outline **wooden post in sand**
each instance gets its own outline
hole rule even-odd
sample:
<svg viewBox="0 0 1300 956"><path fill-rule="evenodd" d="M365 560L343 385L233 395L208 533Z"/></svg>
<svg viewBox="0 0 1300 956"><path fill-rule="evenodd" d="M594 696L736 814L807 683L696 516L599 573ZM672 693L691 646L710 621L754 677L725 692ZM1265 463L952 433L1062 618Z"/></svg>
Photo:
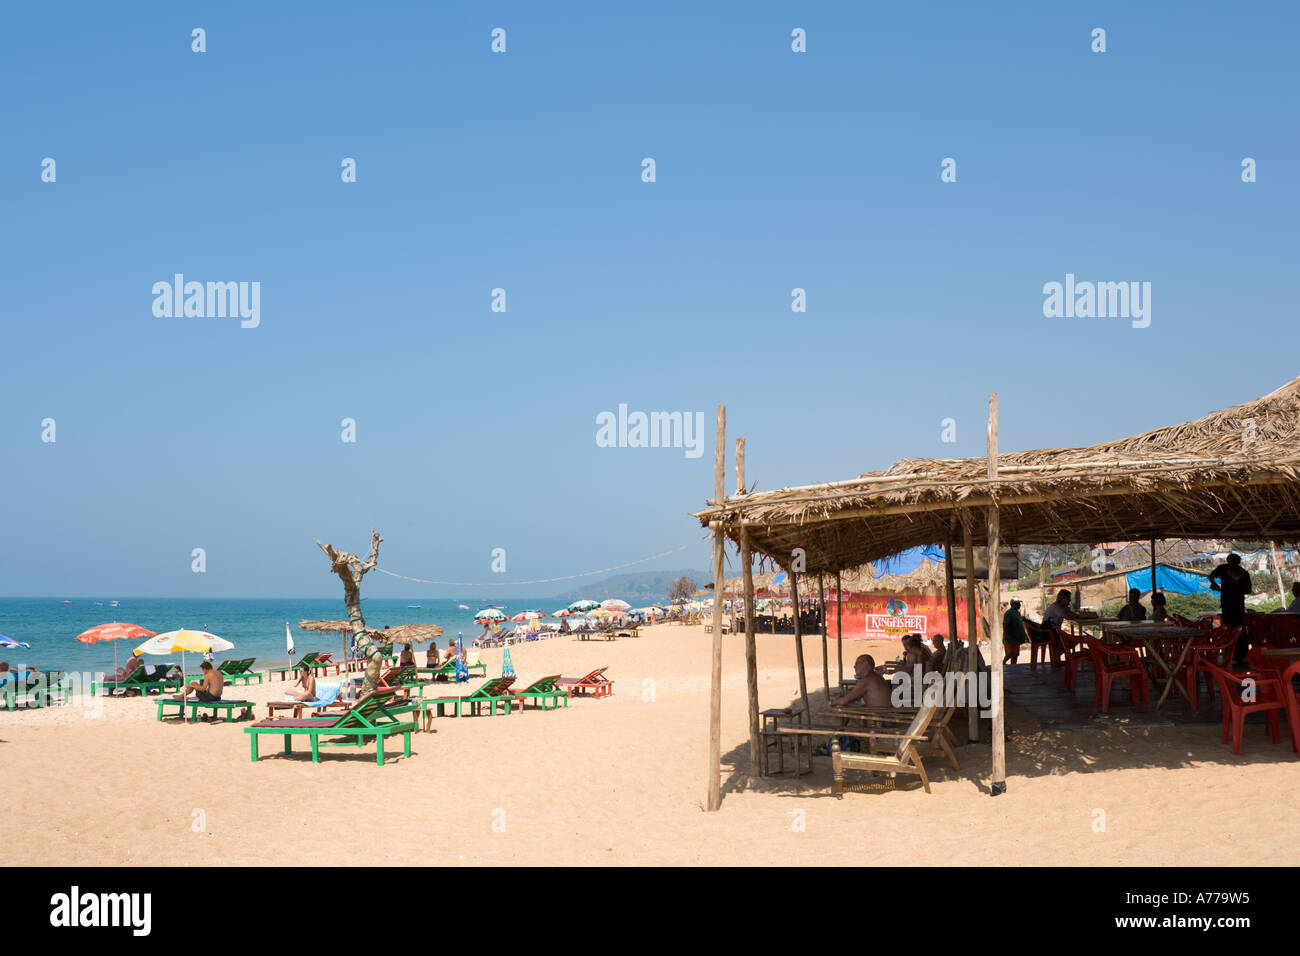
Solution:
<svg viewBox="0 0 1300 956"><path fill-rule="evenodd" d="M957 637L957 618L955 586L952 560L952 528L950 524L947 532L944 545L945 557L945 593L947 604L948 649L947 654L951 654L951 649Z"/></svg>
<svg viewBox="0 0 1300 956"><path fill-rule="evenodd" d="M748 540L747 530L742 519L740 534L740 559L743 570L745 601L744 614L746 626L745 641L745 652L748 707L750 754L750 775L757 777L760 769L759 704L756 659L756 647L753 617L752 555ZM745 438L737 438L735 442L737 495L743 495L745 488Z"/></svg>
<svg viewBox="0 0 1300 956"><path fill-rule="evenodd" d="M1151 543L1151 590L1153 594L1157 589L1157 573L1156 550L1156 539L1152 536Z"/></svg>
<svg viewBox="0 0 1300 956"><path fill-rule="evenodd" d="M708 782L706 808L711 812L720 809L721 745L722 626L722 603L716 597L724 591L724 566L723 559L724 533L721 518L714 520L714 598L712 613L712 644ZM714 506L722 507L725 496L725 438L726 410L724 405L718 405L715 450L715 485Z"/></svg>
<svg viewBox="0 0 1300 956"><path fill-rule="evenodd" d="M993 392L989 400L988 443L988 473L991 503L987 510L989 566L988 570L989 608L988 620L990 641L991 667L990 693L992 712L992 769L991 792L994 797L1006 791L1003 680L1003 659L1000 596L1000 564L998 557L1000 542L1000 516L993 484L997 477L998 457L998 396Z"/></svg>
<svg viewBox="0 0 1300 956"><path fill-rule="evenodd" d="M1271 540L1268 542L1270 555L1279 588L1279 594L1283 609L1288 606L1284 582L1280 570L1279 564L1277 560L1275 541Z"/></svg>
<svg viewBox="0 0 1300 956"><path fill-rule="evenodd" d="M828 701L830 700L829 679L828 652L825 590L824 585L824 576L818 575L821 638L823 665L824 686Z"/></svg>
<svg viewBox="0 0 1300 956"><path fill-rule="evenodd" d="M972 529L968 520L963 520L963 545L965 553L965 562L968 635L967 644L967 664L970 675L969 687L973 690L977 687L979 651L977 629L977 596L974 569L974 553ZM979 709L977 700L969 700L968 705L968 742L975 742L979 741Z"/></svg>
<svg viewBox="0 0 1300 956"><path fill-rule="evenodd" d="M838 680L841 684L844 679L842 632L842 602L841 571L836 571L837 637Z"/></svg>
<svg viewBox="0 0 1300 956"><path fill-rule="evenodd" d="M808 699L804 654L802 640L802 634L797 575L792 569L789 574L791 584L794 632L800 696L803 710L801 721L806 724L811 723L811 712Z"/></svg>

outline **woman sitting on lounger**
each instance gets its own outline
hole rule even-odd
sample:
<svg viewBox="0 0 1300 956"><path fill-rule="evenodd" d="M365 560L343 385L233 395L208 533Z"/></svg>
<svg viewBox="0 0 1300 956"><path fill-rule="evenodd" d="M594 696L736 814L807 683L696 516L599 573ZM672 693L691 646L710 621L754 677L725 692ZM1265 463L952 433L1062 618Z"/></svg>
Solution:
<svg viewBox="0 0 1300 956"><path fill-rule="evenodd" d="M440 654L437 648L436 641L432 641L426 653L426 661L425 666L428 668L437 668L440 663Z"/></svg>
<svg viewBox="0 0 1300 956"><path fill-rule="evenodd" d="M314 669L308 665L302 667L296 686L302 689L299 691L286 693L286 701L311 701L317 699L317 690Z"/></svg>
<svg viewBox="0 0 1300 956"><path fill-rule="evenodd" d="M405 644L399 657L398 666L416 666L416 661L410 644Z"/></svg>

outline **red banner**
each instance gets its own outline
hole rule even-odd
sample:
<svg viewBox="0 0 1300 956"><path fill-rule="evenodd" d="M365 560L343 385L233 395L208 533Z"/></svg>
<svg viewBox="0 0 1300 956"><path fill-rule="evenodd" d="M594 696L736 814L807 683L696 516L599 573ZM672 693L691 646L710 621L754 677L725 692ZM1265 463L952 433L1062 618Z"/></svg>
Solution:
<svg viewBox="0 0 1300 956"><path fill-rule="evenodd" d="M948 635L947 604L943 596L917 593L889 594L856 593L846 595L842 605L842 634L845 639L899 640L907 634L920 633L927 641L935 634ZM967 617L965 596L958 596L956 601L957 617L957 638L967 640ZM836 617L835 604L828 600L827 613L829 635L835 636Z"/></svg>

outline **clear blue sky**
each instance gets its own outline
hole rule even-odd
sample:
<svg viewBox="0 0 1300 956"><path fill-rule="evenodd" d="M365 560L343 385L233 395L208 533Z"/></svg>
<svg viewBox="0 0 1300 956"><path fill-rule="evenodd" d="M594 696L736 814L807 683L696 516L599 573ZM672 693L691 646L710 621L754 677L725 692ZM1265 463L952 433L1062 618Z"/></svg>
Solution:
<svg viewBox="0 0 1300 956"><path fill-rule="evenodd" d="M371 524L386 536L381 565L409 575L461 581L520 581L615 565L701 538L690 512L712 493L712 409L727 403L730 435L748 438L748 475L762 488L850 477L907 456L982 454L987 393L1000 392L1002 449L1086 444L1193 417L1261 394L1294 377L1299 158L1294 4L918 4L467 4L10 4L0 34L0 301L4 314L5 401L0 406L0 592L19 595L328 596L338 592L313 539L364 549ZM594 417L623 403L633 410L703 411L711 431L697 460L677 450L597 448ZM194 280L261 282L261 323L153 317L151 285L179 271ZM1070 272L1082 279L1152 282L1152 321L1044 318L1042 286ZM369 595L484 595L371 578ZM649 567L706 567L703 543ZM507 574L489 572L491 548L507 549ZM507 29L507 54L490 53L492 28ZM340 182L342 158L357 159L358 183ZM957 159L958 182L940 183L942 158ZM791 288L807 289L808 312L791 313ZM958 442L940 443L942 418L957 419ZM191 53L191 28L207 29L207 53ZM492 288L507 289L508 312L489 311ZM790 52L792 28L807 30L808 53ZM1107 29L1107 53L1090 52L1092 28ZM190 572L193 547L206 548L207 574ZM57 160L57 183L40 182L42 158ZM340 441L342 418L357 419L357 443ZM641 158L657 160L657 183L641 182ZM1257 159L1258 183L1240 181L1245 156ZM45 417L57 420L57 443L40 442ZM495 592L555 593L567 584Z"/></svg>

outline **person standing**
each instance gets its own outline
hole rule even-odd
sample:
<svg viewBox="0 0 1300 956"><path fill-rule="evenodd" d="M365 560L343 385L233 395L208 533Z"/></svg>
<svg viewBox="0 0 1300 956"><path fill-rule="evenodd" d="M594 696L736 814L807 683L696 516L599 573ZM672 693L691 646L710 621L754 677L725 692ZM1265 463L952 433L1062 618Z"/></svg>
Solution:
<svg viewBox="0 0 1300 956"><path fill-rule="evenodd" d="M1027 633L1020 611L1021 602L1017 599L1012 599L1002 621L1002 629L1004 648L1004 664L1017 662L1020 650L1020 646L1028 640Z"/></svg>
<svg viewBox="0 0 1300 956"><path fill-rule="evenodd" d="M1244 623L1245 597L1253 592L1249 573L1241 565L1241 556L1235 552L1228 555L1225 563L1215 568L1208 576L1210 589L1220 593L1221 609L1221 626L1226 629L1238 627ZM1244 635L1237 643L1234 663L1246 662L1249 645L1248 635Z"/></svg>

